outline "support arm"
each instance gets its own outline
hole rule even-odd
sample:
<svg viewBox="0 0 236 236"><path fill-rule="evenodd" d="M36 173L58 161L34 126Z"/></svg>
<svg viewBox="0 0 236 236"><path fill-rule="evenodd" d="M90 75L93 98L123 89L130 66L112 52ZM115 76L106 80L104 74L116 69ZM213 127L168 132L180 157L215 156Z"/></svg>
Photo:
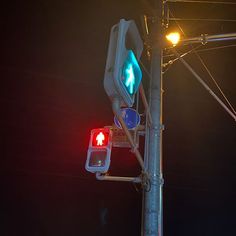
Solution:
<svg viewBox="0 0 236 236"><path fill-rule="evenodd" d="M114 114L116 115L126 135L134 153L143 171L144 171L144 162L142 157L128 129L121 115L120 102L118 98L115 98L113 101L112 106Z"/></svg>

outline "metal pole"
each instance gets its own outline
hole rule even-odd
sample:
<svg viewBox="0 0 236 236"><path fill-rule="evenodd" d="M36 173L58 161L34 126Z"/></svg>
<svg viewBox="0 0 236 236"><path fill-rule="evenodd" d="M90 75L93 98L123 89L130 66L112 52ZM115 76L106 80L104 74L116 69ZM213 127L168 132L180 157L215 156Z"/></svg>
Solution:
<svg viewBox="0 0 236 236"><path fill-rule="evenodd" d="M162 217L162 187L163 183L162 166L162 130L163 128L162 121L162 52L161 44L162 38L162 0L156 0L156 9L157 16L151 30L151 40L152 44L151 61L151 70L150 93L150 111L152 119L152 125L148 129L149 136L148 149L149 150L147 164L147 171L149 178L149 183L150 185L148 189L144 190L144 203L145 205L143 215L143 236L163 236Z"/></svg>
<svg viewBox="0 0 236 236"><path fill-rule="evenodd" d="M180 43L186 44L193 43L201 43L205 44L209 42L219 41L234 40L236 39L236 33L227 33L229 34L224 34L212 35L202 34L202 35L197 37L187 38L181 40Z"/></svg>

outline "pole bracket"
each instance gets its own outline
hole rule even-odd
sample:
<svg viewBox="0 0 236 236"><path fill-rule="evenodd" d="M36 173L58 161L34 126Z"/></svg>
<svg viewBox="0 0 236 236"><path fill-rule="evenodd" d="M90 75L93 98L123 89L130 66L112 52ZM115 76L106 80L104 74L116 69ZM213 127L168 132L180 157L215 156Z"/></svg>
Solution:
<svg viewBox="0 0 236 236"><path fill-rule="evenodd" d="M164 124L160 124L160 130L164 131L165 127L165 125Z"/></svg>
<svg viewBox="0 0 236 236"><path fill-rule="evenodd" d="M208 41L207 40L207 34L201 34L201 41L202 45L206 45Z"/></svg>
<svg viewBox="0 0 236 236"><path fill-rule="evenodd" d="M151 189L151 183L150 178L147 172L142 172L140 176L141 180L142 180L141 184L143 189L144 189L145 192L149 192Z"/></svg>
<svg viewBox="0 0 236 236"><path fill-rule="evenodd" d="M127 182L140 183L142 182L142 180L139 176L137 177L129 177L115 176L111 176L107 173L104 174L99 172L96 172L96 176L97 180L115 181L123 182Z"/></svg>

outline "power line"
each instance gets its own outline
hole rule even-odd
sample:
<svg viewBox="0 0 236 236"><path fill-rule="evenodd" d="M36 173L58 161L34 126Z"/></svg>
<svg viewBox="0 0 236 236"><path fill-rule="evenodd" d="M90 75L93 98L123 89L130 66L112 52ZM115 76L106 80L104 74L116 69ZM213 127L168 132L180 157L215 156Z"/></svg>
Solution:
<svg viewBox="0 0 236 236"><path fill-rule="evenodd" d="M220 87L216 80L214 78L210 71L206 65L203 60L198 53L194 48L192 44L190 44L193 50L193 51L199 60L200 62L203 66L212 80L222 96L230 108L230 110L235 116L236 114L236 112L233 106L230 102L228 98L226 96L223 91ZM175 21L177 25L185 37L186 37L186 35L182 28L181 27L178 23L179 22ZM174 17L173 13L170 10L170 14ZM180 59L183 57L177 57ZM227 109L229 108L225 106L225 103L224 105ZM183 62L183 59L182 60Z"/></svg>
<svg viewBox="0 0 236 236"><path fill-rule="evenodd" d="M215 47L203 49L196 50L196 52L201 52L215 50L219 49L223 49L232 47L236 47L236 44L231 44L233 45L221 46Z"/></svg>
<svg viewBox="0 0 236 236"><path fill-rule="evenodd" d="M209 69L206 65L202 58L200 56L195 50L194 52L207 72L210 77L214 83L215 85L218 89L225 100L230 107L234 114L236 115L236 112L233 106L228 99L224 93L215 79Z"/></svg>
<svg viewBox="0 0 236 236"><path fill-rule="evenodd" d="M236 22L236 19L218 19L202 18L169 18L170 21L204 21L219 22Z"/></svg>
<svg viewBox="0 0 236 236"><path fill-rule="evenodd" d="M233 47L236 47L236 44L231 44L233 45L221 46L214 47L202 49L196 49L195 47L195 51L198 52L202 52L209 51L213 50L222 49ZM171 54L167 54L163 56L165 57L172 57L176 56L172 53ZM191 50L187 52L189 54L193 52L192 48Z"/></svg>
<svg viewBox="0 0 236 236"><path fill-rule="evenodd" d="M230 2L214 1L209 1L193 0L167 0L164 2L179 3L193 3L208 4L215 4L230 5L236 5L236 3L234 2Z"/></svg>
<svg viewBox="0 0 236 236"><path fill-rule="evenodd" d="M180 59L178 58L174 58L176 59L170 60L166 63L163 64L163 68L164 67L168 66L166 70L162 72L164 73L163 74L167 72L170 68L172 64L178 60ZM193 48L190 50L180 55L181 58L191 53L198 48L202 46L203 45L198 45L197 47ZM174 54L171 55L175 56Z"/></svg>

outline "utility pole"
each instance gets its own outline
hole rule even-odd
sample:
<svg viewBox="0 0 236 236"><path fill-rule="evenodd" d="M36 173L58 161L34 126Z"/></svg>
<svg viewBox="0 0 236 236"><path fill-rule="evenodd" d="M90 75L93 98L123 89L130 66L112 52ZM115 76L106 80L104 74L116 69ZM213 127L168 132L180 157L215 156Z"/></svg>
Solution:
<svg viewBox="0 0 236 236"><path fill-rule="evenodd" d="M144 198L143 217L142 236L163 236L163 212L162 189L163 184L162 163L162 133L163 129L162 118L162 91L163 93L162 84L162 35L162 11L163 5L162 0L155 0L155 10L156 14L153 18L154 21L151 28L151 73L150 90L149 94L150 98L149 104L152 123L147 129L148 129L146 133L150 137L145 137L149 140L145 147L147 154L145 162L149 180L149 184L148 188L144 190Z"/></svg>
<svg viewBox="0 0 236 236"><path fill-rule="evenodd" d="M140 183L143 188L142 221L141 236L163 236L163 189L162 154L162 134L164 127L162 119L163 94L162 79L164 36L163 38L164 18L165 13L164 4L168 1L158 0L154 0L153 15L151 19L150 31L145 23L146 17L143 21L148 38L147 43L149 43L151 59L150 72L149 103L147 101L141 81L142 75L140 68L138 64L143 50L143 43L138 31L136 24L133 20L127 21L123 19L111 28L110 38L104 80L104 88L112 103L113 112L120 124L130 147L140 165L142 173L137 177L111 176L108 173L110 162L112 143L112 128L108 126L101 128L92 130L87 156L86 165L86 170L92 173L95 173L98 180L117 181ZM146 113L145 146L144 160L141 154L135 138L130 131L127 124L127 120L124 119L122 107L124 106L129 109L134 105L135 95L139 88L141 97ZM234 119L236 121L235 112L231 105L231 110L225 105L200 77L182 57L188 53L180 55L177 51L173 49L176 59L180 60L185 66L196 78L200 83ZM202 35L199 37L190 38L181 40L183 44L192 43L200 43L205 44L210 41L231 40L236 39L236 33L234 33L219 35ZM119 147L128 147L121 142ZM178 43L171 43L175 46ZM137 128L139 124L135 123Z"/></svg>
<svg viewBox="0 0 236 236"><path fill-rule="evenodd" d="M164 126L162 122L162 103L163 105L162 96L163 91L162 84L162 75L163 43L162 45L163 37L163 18L163 4L162 0L156 0L156 6L155 10L156 14L153 19L150 36L151 42L151 76L149 96L150 96L149 105L152 123L146 130L146 137L148 141L145 145L146 152L145 161L145 168L149 181L149 186L144 190L143 203L142 236L163 236L163 197L162 188L164 183L162 169L162 133ZM199 37L189 38L182 40L182 43L201 43L206 44L207 42L216 41L232 40L236 39L236 33L229 33L231 34L213 35L202 35ZM220 104L236 121L235 114L228 109L224 104L189 65L178 53L174 51L175 54L185 66Z"/></svg>
<svg viewBox="0 0 236 236"><path fill-rule="evenodd" d="M110 38L104 80L104 87L107 94L111 100L113 112L120 124L130 147L140 165L142 173L137 177L112 176L107 173L109 168L112 144L112 128L109 126L92 130L87 156L86 165L86 170L92 173L95 173L98 180L131 182L141 184L143 188L142 221L141 236L163 236L163 189L162 154L162 134L164 127L162 119L163 94L162 79L163 58L164 36L163 38L164 18L165 13L164 4L168 1L158 0L154 0L154 13L151 19L149 29L146 24L147 18L144 19L144 25L146 32L148 47L151 53L149 99L149 103L147 101L143 87L141 83L142 74L138 64L143 50L143 43L134 20L127 21L123 19L111 28ZM138 143L130 131L127 124L127 120L124 119L122 107L124 106L129 110L134 104L135 94L139 90L146 114L145 145L144 160L139 150ZM184 65L195 77L200 83L236 121L236 113L232 106L230 110L183 58L187 53L181 55L174 49L172 50L177 59L171 61L180 60ZM212 35L203 34L200 37L188 38L181 40L183 44L194 43L200 43L205 44L212 41L232 40L236 39L236 33L228 33L230 34ZM119 147L127 147L121 141ZM178 44L173 41L172 45L176 46ZM138 121L134 124L138 127Z"/></svg>

